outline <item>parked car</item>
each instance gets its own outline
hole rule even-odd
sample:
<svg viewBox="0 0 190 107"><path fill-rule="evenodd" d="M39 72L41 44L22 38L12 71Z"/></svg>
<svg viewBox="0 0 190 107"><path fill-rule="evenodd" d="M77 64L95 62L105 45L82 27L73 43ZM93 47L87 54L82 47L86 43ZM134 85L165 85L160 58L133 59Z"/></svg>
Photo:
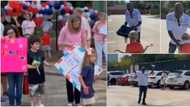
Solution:
<svg viewBox="0 0 190 107"><path fill-rule="evenodd" d="M161 79L162 73L164 71L159 71L153 70L155 71L149 71L148 81L149 87L155 87L155 85L158 89L159 88L161 84L159 83L161 83Z"/></svg>
<svg viewBox="0 0 190 107"><path fill-rule="evenodd" d="M166 83L168 87L172 89L172 88L177 87L184 88L185 89L189 89L190 87L190 70L176 70L178 71L173 71L173 72L169 74L166 80Z"/></svg>
<svg viewBox="0 0 190 107"><path fill-rule="evenodd" d="M130 85L137 86L138 82L136 73L135 72L131 72L133 73L128 74L128 81Z"/></svg>
<svg viewBox="0 0 190 107"><path fill-rule="evenodd" d="M109 71L108 74L108 85L116 85L117 79L123 76L124 74L124 72L122 71Z"/></svg>
<svg viewBox="0 0 190 107"><path fill-rule="evenodd" d="M124 74L124 75L118 78L117 79L117 85L129 85L128 78L128 74Z"/></svg>

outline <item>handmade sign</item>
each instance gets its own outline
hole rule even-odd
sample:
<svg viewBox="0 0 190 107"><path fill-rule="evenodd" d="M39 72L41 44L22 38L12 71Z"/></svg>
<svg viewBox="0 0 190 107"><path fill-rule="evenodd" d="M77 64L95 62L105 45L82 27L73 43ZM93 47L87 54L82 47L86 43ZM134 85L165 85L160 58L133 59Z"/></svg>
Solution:
<svg viewBox="0 0 190 107"><path fill-rule="evenodd" d="M80 91L81 89L81 85L79 81L79 78L78 78L81 72L83 60L84 60L85 50L84 48L78 47L73 47L75 48L68 50L66 53L65 51L63 57L61 57L61 58L55 65L55 66L60 74L64 75L73 85L75 87Z"/></svg>
<svg viewBox="0 0 190 107"><path fill-rule="evenodd" d="M26 72L27 70L27 49L28 51L27 44L28 46L27 39L25 38L18 38L14 40L10 40L9 38L5 37L6 38L1 38L1 71L2 73L17 72Z"/></svg>
<svg viewBox="0 0 190 107"><path fill-rule="evenodd" d="M107 35L107 26L102 26L99 31L100 34Z"/></svg>

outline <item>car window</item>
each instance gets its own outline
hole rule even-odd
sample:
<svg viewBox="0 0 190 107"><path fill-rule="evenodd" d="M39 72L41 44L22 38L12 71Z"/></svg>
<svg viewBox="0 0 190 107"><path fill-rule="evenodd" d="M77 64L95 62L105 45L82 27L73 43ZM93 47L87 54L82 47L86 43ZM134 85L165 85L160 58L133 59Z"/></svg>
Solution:
<svg viewBox="0 0 190 107"><path fill-rule="evenodd" d="M122 75L124 73L122 72L112 72L109 74L114 75Z"/></svg>
<svg viewBox="0 0 190 107"><path fill-rule="evenodd" d="M183 75L190 76L190 72L187 72Z"/></svg>
<svg viewBox="0 0 190 107"><path fill-rule="evenodd" d="M158 76L161 76L162 72L160 72L156 75Z"/></svg>

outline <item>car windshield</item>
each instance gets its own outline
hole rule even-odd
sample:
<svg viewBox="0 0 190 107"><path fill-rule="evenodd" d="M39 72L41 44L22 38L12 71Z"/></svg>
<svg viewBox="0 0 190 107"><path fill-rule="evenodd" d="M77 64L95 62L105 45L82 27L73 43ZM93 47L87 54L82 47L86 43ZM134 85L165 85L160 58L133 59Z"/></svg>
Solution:
<svg viewBox="0 0 190 107"><path fill-rule="evenodd" d="M110 72L111 75L123 75L123 72Z"/></svg>

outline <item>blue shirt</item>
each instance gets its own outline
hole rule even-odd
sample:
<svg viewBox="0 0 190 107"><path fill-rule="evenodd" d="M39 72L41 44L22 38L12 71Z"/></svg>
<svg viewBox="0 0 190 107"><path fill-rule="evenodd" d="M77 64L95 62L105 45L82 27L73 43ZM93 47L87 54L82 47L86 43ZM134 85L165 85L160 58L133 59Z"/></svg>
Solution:
<svg viewBox="0 0 190 107"><path fill-rule="evenodd" d="M136 73L138 82L138 86L148 86L148 74L145 70L144 74L142 71L137 71Z"/></svg>
<svg viewBox="0 0 190 107"><path fill-rule="evenodd" d="M85 95L83 91L81 93L81 97L84 98L90 98L94 96L94 90L93 86L94 80L94 65L92 64L90 65L84 66L82 70L82 73L81 74L83 78L86 85L88 86L89 90L89 94Z"/></svg>

